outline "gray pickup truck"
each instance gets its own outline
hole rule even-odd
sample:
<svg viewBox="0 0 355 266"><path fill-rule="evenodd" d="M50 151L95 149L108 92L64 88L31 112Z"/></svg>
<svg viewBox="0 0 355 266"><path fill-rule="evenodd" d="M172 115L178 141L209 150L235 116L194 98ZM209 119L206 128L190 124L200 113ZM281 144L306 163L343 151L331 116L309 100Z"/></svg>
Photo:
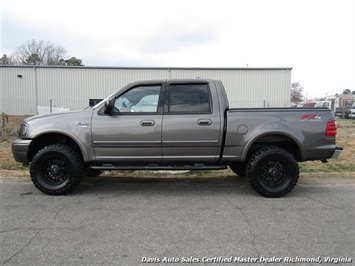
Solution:
<svg viewBox="0 0 355 266"><path fill-rule="evenodd" d="M13 141L12 148L15 160L29 166L31 178L35 186L44 193L55 195L66 193L79 184L84 175L98 175L105 170L185 170L225 169L229 166L236 174L247 177L252 187L259 193L268 197L279 197L287 194L295 187L299 177L298 161L319 160L324 162L339 155L342 148L335 145L335 140L337 128L333 112L328 109L261 108L239 109L230 109L222 81L206 79L192 79L190 80L165 80L141 81L129 84L95 106L86 110L37 116L24 120L19 131L20 139Z"/></svg>

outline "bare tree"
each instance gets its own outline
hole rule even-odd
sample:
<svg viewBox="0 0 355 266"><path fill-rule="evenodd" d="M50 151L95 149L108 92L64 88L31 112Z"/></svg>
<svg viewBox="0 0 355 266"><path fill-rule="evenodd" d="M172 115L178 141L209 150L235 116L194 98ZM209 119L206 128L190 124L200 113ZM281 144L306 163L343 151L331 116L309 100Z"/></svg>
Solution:
<svg viewBox="0 0 355 266"><path fill-rule="evenodd" d="M11 57L13 61L17 64L36 65L61 65L61 61L65 56L67 52L65 48L59 45L55 45L51 42L42 40L38 41L34 40L31 40L24 43L15 50Z"/></svg>
<svg viewBox="0 0 355 266"><path fill-rule="evenodd" d="M291 85L291 102L295 103L302 102L304 97L303 94L303 89L304 89L301 85L301 84L297 82L293 82Z"/></svg>

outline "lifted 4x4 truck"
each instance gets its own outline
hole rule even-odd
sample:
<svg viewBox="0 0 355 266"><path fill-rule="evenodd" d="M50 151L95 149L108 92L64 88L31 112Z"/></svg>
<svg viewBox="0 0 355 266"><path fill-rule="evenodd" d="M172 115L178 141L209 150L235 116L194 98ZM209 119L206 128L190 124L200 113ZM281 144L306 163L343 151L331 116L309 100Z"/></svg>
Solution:
<svg viewBox="0 0 355 266"><path fill-rule="evenodd" d="M31 178L35 186L44 193L53 195L64 194L76 187L85 175L98 175L105 170L185 170L225 169L229 166L236 174L247 177L252 187L260 194L269 197L278 197L286 195L294 188L299 178L298 162L313 160L326 161L339 155L342 148L335 145L337 128L334 116L330 109L314 108L309 109L281 108L266 108L230 109L222 82L217 80L192 79L190 80L165 80L141 81L130 84L93 107L86 110L37 116L25 119L20 128L20 139L14 141L12 147L14 158L25 165L29 165Z"/></svg>

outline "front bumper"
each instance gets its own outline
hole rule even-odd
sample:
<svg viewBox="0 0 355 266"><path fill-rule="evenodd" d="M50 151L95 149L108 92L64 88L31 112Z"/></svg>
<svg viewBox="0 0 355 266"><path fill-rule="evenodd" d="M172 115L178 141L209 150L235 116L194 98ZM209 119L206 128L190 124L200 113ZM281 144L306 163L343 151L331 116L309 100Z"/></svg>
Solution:
<svg viewBox="0 0 355 266"><path fill-rule="evenodd" d="M337 158L340 154L343 149L344 148L340 147L337 146L331 158Z"/></svg>
<svg viewBox="0 0 355 266"><path fill-rule="evenodd" d="M27 164L29 163L28 158L28 151L32 140L24 139L18 139L12 142L12 150L13 156L16 161L21 163L23 164Z"/></svg>

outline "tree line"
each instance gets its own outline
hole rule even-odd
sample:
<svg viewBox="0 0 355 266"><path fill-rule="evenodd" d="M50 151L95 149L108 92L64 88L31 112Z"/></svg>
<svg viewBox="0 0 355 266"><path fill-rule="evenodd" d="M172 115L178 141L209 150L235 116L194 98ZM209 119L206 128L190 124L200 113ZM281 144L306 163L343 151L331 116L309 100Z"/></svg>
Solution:
<svg viewBox="0 0 355 266"><path fill-rule="evenodd" d="M0 60L0 64L13 65L48 65L71 66L84 66L82 60L78 58L74 57L67 58L67 50L62 46L56 45L49 41L39 40L30 40L25 42L14 51L10 56L3 54ZM303 91L304 89L299 82L293 82L291 85L291 102L302 102L304 99ZM341 93L346 95L355 94L355 91L351 91L348 89L346 89Z"/></svg>
<svg viewBox="0 0 355 266"><path fill-rule="evenodd" d="M0 64L13 65L48 65L71 66L84 66L82 60L78 58L74 57L67 57L67 50L63 46L57 45L49 41L39 40L30 40L25 42L17 48L11 55L3 54L0 60Z"/></svg>
<svg viewBox="0 0 355 266"><path fill-rule="evenodd" d="M304 89L299 82L292 82L291 85L291 102L295 103L299 103L304 101L305 97L304 98L303 91ZM346 89L341 93L336 93L335 97L336 96L345 95L355 95L355 91L351 91L350 89Z"/></svg>

